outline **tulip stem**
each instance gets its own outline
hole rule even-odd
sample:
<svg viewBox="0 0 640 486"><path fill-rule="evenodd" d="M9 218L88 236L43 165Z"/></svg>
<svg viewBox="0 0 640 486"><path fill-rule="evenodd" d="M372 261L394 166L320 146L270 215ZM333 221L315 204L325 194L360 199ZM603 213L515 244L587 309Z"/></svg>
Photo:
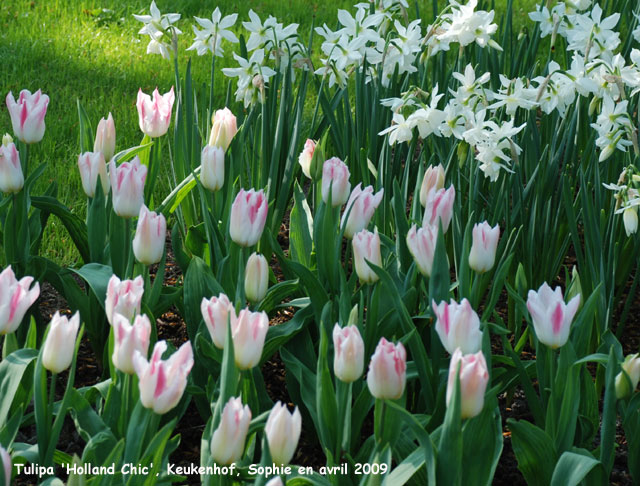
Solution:
<svg viewBox="0 0 640 486"><path fill-rule="evenodd" d="M377 416L377 420L375 422L377 435L377 442L382 443L384 440L384 426L386 410L386 403L384 399L376 399L376 408L378 412Z"/></svg>
<svg viewBox="0 0 640 486"><path fill-rule="evenodd" d="M334 455L334 460L338 463L340 462L341 452L344 450L348 452L350 448L351 430L351 411L352 383L345 383L340 380L337 380L337 389L338 413L339 426L336 447Z"/></svg>
<svg viewBox="0 0 640 486"><path fill-rule="evenodd" d="M57 373L51 373L51 378L49 391L48 410L49 419L48 421L48 425L52 424L54 404L55 404L55 390L57 378Z"/></svg>

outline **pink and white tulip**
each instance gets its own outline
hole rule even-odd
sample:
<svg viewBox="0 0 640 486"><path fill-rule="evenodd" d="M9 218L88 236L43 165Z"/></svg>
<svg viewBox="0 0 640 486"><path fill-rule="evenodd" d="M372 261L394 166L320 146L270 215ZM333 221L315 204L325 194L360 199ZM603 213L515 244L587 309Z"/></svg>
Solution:
<svg viewBox="0 0 640 486"><path fill-rule="evenodd" d="M48 332L42 350L42 363L45 368L53 373L59 373L67 369L70 365L74 356L75 346L75 342L77 337L80 321L80 317L77 311L70 319L66 316L61 316L57 311L50 322Z"/></svg>
<svg viewBox="0 0 640 486"><path fill-rule="evenodd" d="M497 247L500 234L499 224L492 228L486 220L483 223L475 224L472 231L472 244L469 256L469 267L479 273L483 273L488 271L494 266Z"/></svg>
<svg viewBox="0 0 640 486"><path fill-rule="evenodd" d="M369 371L367 377L367 384L370 391L375 398L382 399L397 399L401 397L404 391L406 380L406 351L404 347L400 342L396 345L382 337L377 347L369 365Z"/></svg>
<svg viewBox="0 0 640 486"><path fill-rule="evenodd" d="M442 188L437 190L435 188L430 191L427 196L423 221L423 226L429 225L438 227L438 221L440 220L442 225L443 231L447 231L453 215L453 205L455 201L455 187L451 186L447 189Z"/></svg>
<svg viewBox="0 0 640 486"><path fill-rule="evenodd" d="M105 312L109 323L113 325L116 314L120 314L130 321L132 321L136 315L140 314L142 296L144 292L144 280L140 275L133 280L126 280L122 281L114 274L108 282L107 293L105 304Z"/></svg>
<svg viewBox="0 0 640 486"><path fill-rule="evenodd" d="M247 191L242 188L236 197L232 206L230 220L230 235L233 241L237 244L244 247L249 247L258 243L264 229L268 211L268 202L263 190L256 191L253 189Z"/></svg>
<svg viewBox="0 0 640 486"><path fill-rule="evenodd" d="M372 186L368 186L363 190L359 182L352 192L347 203L346 208L341 221L341 225L344 229L344 233L345 237L350 238L367 227L376 209L382 201L384 189L375 194Z"/></svg>
<svg viewBox="0 0 640 486"><path fill-rule="evenodd" d="M213 296L210 300L203 298L201 302L201 311L203 318L213 342L215 346L220 349L224 348L228 323L230 322L232 327L237 319L235 309L233 305L225 294L221 294L217 297Z"/></svg>
<svg viewBox="0 0 640 486"><path fill-rule="evenodd" d="M3 137L3 142L0 146L0 191L4 193L16 193L20 192L24 185L24 179L19 154L11 137L8 134Z"/></svg>
<svg viewBox="0 0 640 486"><path fill-rule="evenodd" d="M133 362L133 357L136 351L140 352L143 357L147 357L150 340L151 326L149 318L145 315L137 315L132 325L126 317L119 314L115 314L114 319L114 350L112 356L112 360L115 367L124 373L131 375L135 373Z"/></svg>
<svg viewBox="0 0 640 486"><path fill-rule="evenodd" d="M150 361L139 351L134 352L133 362L134 368L139 379L140 401L145 408L151 409L157 414L161 415L167 413L178 404L186 388L188 375L194 363L191 343L187 341L174 353L166 360L160 359L167 348L166 341L158 341L155 346Z"/></svg>
<svg viewBox="0 0 640 486"><path fill-rule="evenodd" d="M453 354L450 363L446 396L446 404L449 405L456 383L456 371L460 362L460 369L459 373L460 381L461 419L474 417L481 413L484 406L484 397L489 378L488 370L485 358L482 352L478 351L477 353L464 355L460 349L456 349Z"/></svg>
<svg viewBox="0 0 640 486"><path fill-rule="evenodd" d="M23 319L28 309L38 298L40 291L39 283L37 282L30 288L34 278L29 276L25 277L18 281L10 265L0 273L0 335L8 334L15 331Z"/></svg>
<svg viewBox="0 0 640 486"><path fill-rule="evenodd" d="M482 341L482 333L480 330L480 321L478 315L472 308L468 300L464 297L460 304L451 299L450 304L443 300L438 306L432 299L432 307L437 320L436 321L435 328L445 349L451 354L459 347L464 354L475 353L481 349Z"/></svg>
<svg viewBox="0 0 640 486"><path fill-rule="evenodd" d="M445 172L442 165L438 164L437 166L429 166L425 172L421 186L420 195L420 202L423 207L426 207L429 192L433 189L438 190L444 187Z"/></svg>
<svg viewBox="0 0 640 486"><path fill-rule="evenodd" d="M301 167L303 173L306 177L310 179L312 178L311 172L311 164L316 145L315 141L311 139L307 139L304 146L303 150L300 154L298 160Z"/></svg>
<svg viewBox="0 0 640 486"><path fill-rule="evenodd" d="M44 136L45 128L45 124L44 119L46 114L49 101L49 97L45 95L39 90L32 94L27 90L21 90L17 102L10 91L6 98L6 103L10 116L14 133L17 138L25 143L30 144L40 142Z"/></svg>
<svg viewBox="0 0 640 486"><path fill-rule="evenodd" d="M540 342L554 349L561 347L567 342L570 332L571 323L578 309L580 302L580 293L565 304L561 287L557 287L552 291L545 281L537 292L529 289L527 301L527 307L531 315L536 335Z"/></svg>
<svg viewBox="0 0 640 486"><path fill-rule="evenodd" d="M438 231L438 227L428 225L418 229L414 224L409 231L406 240L408 248L413 257L417 267L422 275L429 277L432 270L437 240Z"/></svg>
<svg viewBox="0 0 640 486"><path fill-rule="evenodd" d="M140 209L144 203L144 185L147 174L147 167L141 164L139 158L136 156L131 163L125 162L116 167L114 159L109 164L109 173L113 196L113 208L117 215L126 218L133 218L139 215Z"/></svg>
<svg viewBox="0 0 640 486"><path fill-rule="evenodd" d="M151 211L143 204L140 210L136 232L132 243L134 255L139 262L145 265L151 265L159 262L164 252L166 232L166 220L163 214Z"/></svg>
<svg viewBox="0 0 640 486"><path fill-rule="evenodd" d="M348 200L351 187L349 180L350 176L348 168L339 158L334 157L324 162L323 167L322 185L321 188L323 201L329 205L329 193L331 187L331 203L332 207L336 207L344 205Z"/></svg>
<svg viewBox="0 0 640 486"><path fill-rule="evenodd" d="M136 104L139 116L139 129L146 135L152 138L156 138L165 134L168 130L171 118L172 110L175 98L173 86L170 91L161 96L156 88L153 93L153 99L148 95L139 90Z"/></svg>
<svg viewBox="0 0 640 486"><path fill-rule="evenodd" d="M83 189L86 195L92 199L95 195L95 191L98 179L100 176L100 181L104 195L108 194L110 185L107 173L105 159L102 152L97 151L95 152L86 152L78 156L78 166L81 178Z"/></svg>
<svg viewBox="0 0 640 486"><path fill-rule="evenodd" d="M271 410L265 427L265 431L273 463L277 465L284 465L289 463L292 459L300 437L301 429L301 416L297 406L292 414L289 412L286 405L278 401Z"/></svg>
<svg viewBox="0 0 640 486"><path fill-rule="evenodd" d="M334 372L337 378L346 383L354 382L362 376L364 369L364 343L360 333L356 326L349 325L342 328L336 323L333 330L334 356Z"/></svg>
<svg viewBox="0 0 640 486"><path fill-rule="evenodd" d="M12 470L12 463L11 458L7 451L0 445L0 460L2 463L2 471L0 474L4 474L5 484L6 486L10 486L11 482Z"/></svg>
<svg viewBox="0 0 640 486"><path fill-rule="evenodd" d="M262 353L266 336L269 326L269 320L266 312L252 312L247 309L244 309L239 312L237 320L232 325L232 335L234 350L235 362L238 369L243 370L251 369L259 363Z"/></svg>
<svg viewBox="0 0 640 486"><path fill-rule="evenodd" d="M216 191L223 187L225 174L224 160L225 152L221 147L207 145L202 149L201 156L201 165L200 180L202 184L207 190Z"/></svg>
<svg viewBox="0 0 640 486"><path fill-rule="evenodd" d="M366 284L372 284L378 281L379 277L372 268L368 265L367 260L379 267L382 265L380 246L380 237L376 228L373 233L366 230L363 230L353 236L352 244L353 250L353 260L355 265L355 269L361 283Z"/></svg>
<svg viewBox="0 0 640 486"><path fill-rule="evenodd" d="M114 121L111 113L108 114L108 119L102 118L98 124L94 145L94 152L102 152L105 161L110 161L115 153L115 149L116 133Z"/></svg>
<svg viewBox="0 0 640 486"><path fill-rule="evenodd" d="M210 146L220 147L225 153L237 132L237 123L236 118L230 110L225 107L224 109L215 111L212 121L212 127L209 142Z"/></svg>
<svg viewBox="0 0 640 486"><path fill-rule="evenodd" d="M228 465L237 462L242 458L244 450L246 438L251 420L252 415L248 405L243 405L240 397L236 398L230 398L223 409L218 427L213 433L210 445L210 452L215 462L220 465Z"/></svg>
<svg viewBox="0 0 640 486"><path fill-rule="evenodd" d="M249 258L246 265L244 287L245 285L245 294L248 301L254 303L262 301L266 295L268 288L269 267L266 258L262 255L258 254L254 252Z"/></svg>

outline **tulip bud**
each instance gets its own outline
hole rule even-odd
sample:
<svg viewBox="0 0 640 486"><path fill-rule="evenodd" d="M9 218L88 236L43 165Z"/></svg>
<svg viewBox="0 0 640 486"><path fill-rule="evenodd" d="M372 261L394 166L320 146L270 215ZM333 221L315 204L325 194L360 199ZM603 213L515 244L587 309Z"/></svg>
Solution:
<svg viewBox="0 0 640 486"><path fill-rule="evenodd" d="M9 266L0 273L0 335L8 334L15 331L23 319L25 314L29 308L38 298L40 291L39 283L36 283L30 290L30 286L34 279L28 276L22 278L19 282L16 278L11 266Z"/></svg>
<svg viewBox="0 0 640 486"><path fill-rule="evenodd" d="M382 201L384 188L374 195L372 186L368 186L362 191L360 182L352 192L347 203L346 208L341 221L341 227L344 228L344 236L351 239L354 235L367 227L376 209Z"/></svg>
<svg viewBox="0 0 640 486"><path fill-rule="evenodd" d="M563 298L562 290L557 286L553 291L552 291L545 281L536 293L533 289L528 291L527 307L531 315L536 335L539 341L548 346L554 349L561 347L565 344L569 336L571 323L580 303L580 295L576 295L566 305Z"/></svg>
<svg viewBox="0 0 640 486"><path fill-rule="evenodd" d="M432 299L432 307L437 320L435 328L445 349L451 354L459 347L464 354L475 353L481 349L482 341L482 333L480 330L480 321L478 316L471 306L467 299L463 298L460 304L451 299L450 303L443 301L438 305Z"/></svg>
<svg viewBox="0 0 640 486"><path fill-rule="evenodd" d="M438 220L441 221L443 231L446 233L453 215L453 205L455 201L455 187L451 186L446 190L442 188L438 190L433 189L428 193L425 207L425 211L423 221L423 226L429 225L438 227Z"/></svg>
<svg viewBox="0 0 640 486"><path fill-rule="evenodd" d="M240 311L237 319L232 325L232 335L236 367L241 370L247 370L252 368L258 364L262 355L265 339L269 326L269 320L266 312L250 312L247 308Z"/></svg>
<svg viewBox="0 0 640 486"><path fill-rule="evenodd" d="M168 130L171 118L172 109L175 98L173 86L169 92L161 96L156 88L153 93L153 102L150 96L139 90L136 104L139 116L139 129L146 135L152 138L156 138L165 134Z"/></svg>
<svg viewBox="0 0 640 486"><path fill-rule="evenodd" d="M237 398L230 398L223 409L218 427L213 433L210 445L210 452L215 462L220 465L229 465L238 461L242 458L244 450L245 442L252 415L248 405L243 406L240 396Z"/></svg>
<svg viewBox="0 0 640 486"><path fill-rule="evenodd" d="M113 159L109 164L109 173L113 196L113 208L117 215L126 218L132 218L138 216L141 208L144 202L144 185L147 174L147 167L141 164L139 158L136 156L131 163L125 162L117 167Z"/></svg>
<svg viewBox="0 0 640 486"><path fill-rule="evenodd" d="M305 143L303 151L300 154L298 160L303 172L306 177L311 179L312 177L310 170L311 168L311 163L316 146L316 142L308 138Z"/></svg>
<svg viewBox="0 0 640 486"><path fill-rule="evenodd" d="M145 408L152 409L156 414L163 415L175 407L181 399L187 384L187 377L193 365L193 351L190 341L185 342L181 347L166 360L160 359L167 348L166 341L159 341L155 345L150 362L139 351L135 351L133 359L134 368L139 379L140 401Z"/></svg>
<svg viewBox="0 0 640 486"><path fill-rule="evenodd" d="M293 457L296 448L298 443L301 431L301 416L297 406L292 414L288 412L286 405L278 401L271 410L265 427L265 431L273 463L277 465L284 465L289 463Z"/></svg>
<svg viewBox="0 0 640 486"><path fill-rule="evenodd" d="M255 303L262 301L267 293L268 284L269 268L265 257L254 252L249 258L246 265L245 274L245 294L248 301Z"/></svg>
<svg viewBox="0 0 640 486"><path fill-rule="evenodd" d="M18 151L10 136L6 135L3 138L3 143L0 147L0 191L4 193L17 193L24 187L24 179Z"/></svg>
<svg viewBox="0 0 640 486"><path fill-rule="evenodd" d="M136 232L132 243L134 255L139 262L145 265L149 265L157 263L160 261L164 252L166 232L166 220L162 213L158 214L151 211L143 204L140 210Z"/></svg>
<svg viewBox="0 0 640 486"><path fill-rule="evenodd" d="M638 225L638 221L637 208L636 206L626 208L623 212L623 219L626 235L629 236L636 233Z"/></svg>
<svg viewBox="0 0 640 486"><path fill-rule="evenodd" d="M137 315L132 325L127 318L119 314L114 314L114 350L112 356L112 360L115 367L122 372L130 375L135 373L133 362L133 356L137 350L146 358L150 341L151 327L149 319L146 315Z"/></svg>
<svg viewBox="0 0 640 486"><path fill-rule="evenodd" d="M30 144L40 142L44 136L45 128L45 124L44 120L49 102L49 97L42 94L40 90L33 94L27 90L21 90L17 103L11 91L6 98L6 103L12 123L14 133L17 138L25 143Z"/></svg>
<svg viewBox="0 0 640 486"><path fill-rule="evenodd" d="M116 314L120 314L129 321L132 321L136 315L140 314L142 296L144 292L144 281L140 275L133 280L126 280L122 281L114 274L108 282L107 293L105 304L105 312L109 323L113 325Z"/></svg>
<svg viewBox="0 0 640 486"><path fill-rule="evenodd" d="M640 354L636 353L637 354L626 356L624 361L622 364L622 370L616 377L615 382L616 398L620 399L629 397L635 390L640 380Z"/></svg>
<svg viewBox="0 0 640 486"><path fill-rule="evenodd" d="M4 475L5 481L5 486L10 486L11 482L12 470L12 463L11 458L7 451L0 445L0 461L2 464L2 470Z"/></svg>
<svg viewBox="0 0 640 486"><path fill-rule="evenodd" d="M382 262L380 248L380 237L376 228L373 234L365 229L354 235L352 242L353 250L353 260L355 264L355 270L362 284L372 284L378 281L379 277L371 267L370 268L365 259L378 266L382 266Z"/></svg>
<svg viewBox="0 0 640 486"><path fill-rule="evenodd" d="M74 353L75 344L80 322L80 317L78 311L69 319L65 316L61 316L57 311L50 322L48 332L42 350L42 363L45 368L53 373L59 373L65 370L70 366Z"/></svg>
<svg viewBox="0 0 640 486"><path fill-rule="evenodd" d="M350 174L346 164L336 157L324 161L322 175L322 184L321 188L323 201L329 205L329 193L331 188L331 203L332 207L336 207L341 206L347 202L351 187L349 180Z"/></svg>
<svg viewBox="0 0 640 486"><path fill-rule="evenodd" d="M268 481L265 486L284 486L284 485L280 476L275 476Z"/></svg>
<svg viewBox="0 0 640 486"><path fill-rule="evenodd" d="M456 383L456 371L460 362L460 369L459 373L460 381L461 419L474 417L481 413L484 406L484 396L489 379L489 375L485 358L481 350L474 354L470 354L464 355L460 349L456 349L453 354L450 363L446 396L446 404L449 405Z"/></svg>
<svg viewBox="0 0 640 486"><path fill-rule="evenodd" d="M346 383L354 382L362 376L364 368L364 343L357 326L349 325L342 328L336 323L333 330L334 356L334 372L337 378Z"/></svg>
<svg viewBox="0 0 640 486"><path fill-rule="evenodd" d="M262 190L256 191L253 189L247 191L242 188L236 197L232 206L230 220L230 235L233 241L240 246L249 247L258 243L262 234L266 220L268 211L268 202Z"/></svg>
<svg viewBox="0 0 640 486"><path fill-rule="evenodd" d="M375 398L382 399L397 399L401 397L404 391L406 380L406 352L404 346L400 342L396 345L388 341L383 336L377 346L374 355L372 356L367 377L367 384L371 393Z"/></svg>
<svg viewBox="0 0 640 486"><path fill-rule="evenodd" d="M104 194L107 195L109 191L109 179L107 175L105 159L102 153L98 151L96 152L86 152L78 156L78 166L84 191L89 198L94 198L98 178L99 176Z"/></svg>
<svg viewBox="0 0 640 486"><path fill-rule="evenodd" d="M230 321L232 329L237 318L234 307L225 294L221 294L216 298L215 296L208 300L204 297L201 302L201 312L204 320L213 342L216 347L223 350L225 342L228 323Z"/></svg>
<svg viewBox="0 0 640 486"><path fill-rule="evenodd" d="M492 228L485 220L483 223L474 225L472 232L472 246L469 255L469 266L478 273L482 273L490 270L494 266L498 241L500 234L499 224Z"/></svg>
<svg viewBox="0 0 640 486"><path fill-rule="evenodd" d="M114 121L110 112L107 119L101 118L97 128L94 146L94 152L102 152L105 161L110 161L115 152L115 146L116 134Z"/></svg>
<svg viewBox="0 0 640 486"><path fill-rule="evenodd" d="M409 231L407 237L407 246L414 259L417 266L422 275L429 277L431 274L434 258L438 232L438 228L429 225L419 229L414 224Z"/></svg>
<svg viewBox="0 0 640 486"><path fill-rule="evenodd" d="M225 152L222 148L214 146L207 145L202 149L201 158L201 164L200 181L205 188L211 191L216 191L223 187L224 181L225 168L224 165L224 156Z"/></svg>
<svg viewBox="0 0 640 486"><path fill-rule="evenodd" d="M429 166L425 172L420 191L420 202L423 207L425 207L427 203L427 197L432 188L437 191L444 187L445 172L442 165L438 163L437 167Z"/></svg>
<svg viewBox="0 0 640 486"><path fill-rule="evenodd" d="M237 125L236 118L229 109L225 107L223 110L217 110L214 115L212 121L212 127L209 141L209 145L219 147L225 152L226 152L232 140L237 132Z"/></svg>

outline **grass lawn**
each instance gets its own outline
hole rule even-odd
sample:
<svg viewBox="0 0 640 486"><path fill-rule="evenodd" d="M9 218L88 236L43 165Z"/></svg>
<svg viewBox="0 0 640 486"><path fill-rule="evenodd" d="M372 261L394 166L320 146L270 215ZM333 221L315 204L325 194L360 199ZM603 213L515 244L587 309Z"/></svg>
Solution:
<svg viewBox="0 0 640 486"><path fill-rule="evenodd" d="M11 124L3 98L11 90L16 96L21 89L42 90L51 100L46 118L47 130L43 141L32 149L33 164L46 163L47 168L41 182L42 190L53 181L58 181L58 198L79 215L84 215L86 203L77 168L77 156L79 152L76 99L80 99L94 125L111 110L117 126L117 150L137 145L142 137L137 121L136 96L139 87L149 94L156 86L162 93L170 89L174 79L171 63L158 56L145 54L148 38L137 35L141 25L131 14L148 14L150 0L104 1L57 0L43 1L4 0L0 4L0 95L0 133L11 132ZM209 17L217 4L224 14L239 13L238 27L251 7L263 19L270 14L285 23L299 23L305 40L314 20L316 25L326 23L334 29L339 8L351 9L356 0L257 0L247 1L157 0L158 6L162 13L179 12L183 16L178 25L185 33L180 38L180 68L184 69L190 55L193 63L193 78L198 83L209 82L210 56L198 57L193 51L185 52L193 38L191 27L193 16ZM73 265L78 259L64 227L53 217L48 226L43 250L45 255L63 265ZM221 106L227 83L217 68L235 65L231 57L232 46L226 44L227 57L217 63L216 94ZM527 21L526 12L533 10L534 0L514 0L514 23L521 26ZM431 1L420 0L419 5L424 25L431 21ZM496 0L498 25L507 0Z"/></svg>

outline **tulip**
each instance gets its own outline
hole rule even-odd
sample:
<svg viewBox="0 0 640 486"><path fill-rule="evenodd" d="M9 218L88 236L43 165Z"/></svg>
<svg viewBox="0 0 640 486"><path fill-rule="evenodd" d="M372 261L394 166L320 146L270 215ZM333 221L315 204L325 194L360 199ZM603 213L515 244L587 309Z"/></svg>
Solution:
<svg viewBox="0 0 640 486"><path fill-rule="evenodd" d="M145 408L151 409L157 414L161 415L173 409L179 402L186 388L188 375L194 363L191 343L187 341L174 353L166 360L160 359L167 348L166 341L159 341L155 345L150 362L138 351L134 351L133 363L135 371L139 379L140 401Z"/></svg>
<svg viewBox="0 0 640 486"><path fill-rule="evenodd" d="M372 186L368 186L362 191L360 182L352 192L347 203L345 211L342 218L341 225L344 229L344 233L345 237L350 238L367 227L372 217L375 210L381 202L383 197L384 188L374 195Z"/></svg>
<svg viewBox="0 0 640 486"><path fill-rule="evenodd" d="M418 230L415 224L409 231L406 240L409 251L412 255L417 266L422 275L429 277L432 271L438 232L438 227L428 225Z"/></svg>
<svg viewBox="0 0 640 486"><path fill-rule="evenodd" d="M0 462L2 463L5 480L5 485L10 486L10 484L12 473L12 463L11 458L7 451L0 445Z"/></svg>
<svg viewBox="0 0 640 486"><path fill-rule="evenodd" d="M106 121L103 117L98 124L94 145L94 152L102 152L105 161L110 161L115 152L115 142L116 136L115 125L111 114L110 112Z"/></svg>
<svg viewBox="0 0 640 486"><path fill-rule="evenodd" d="M98 177L99 177L104 194L107 195L109 191L109 179L107 175L105 159L102 152L97 151L95 152L86 152L78 156L78 166L80 173L83 188L86 195L90 198L94 198Z"/></svg>
<svg viewBox="0 0 640 486"><path fill-rule="evenodd" d="M450 303L443 301L438 305L432 299L432 307L437 320L435 328L445 349L451 354L459 347L464 354L475 353L481 349L482 339L482 333L480 330L480 321L478 316L471 306L467 299L463 298L460 304L451 299Z"/></svg>
<svg viewBox="0 0 640 486"><path fill-rule="evenodd" d="M626 235L629 236L636 233L638 226L638 222L637 207L633 206L626 208L623 212L623 219Z"/></svg>
<svg viewBox="0 0 640 486"><path fill-rule="evenodd" d="M450 363L446 396L446 404L449 405L456 383L456 372L460 362L460 370L459 372L460 382L461 419L476 417L481 412L484 406L484 396L489 379L489 375L485 358L481 350L474 354L470 354L464 355L460 349L456 349L453 354Z"/></svg>
<svg viewBox="0 0 640 486"><path fill-rule="evenodd" d="M28 309L38 298L40 290L38 281L30 290L31 283L35 280L31 276L24 277L18 282L10 265L5 270L0 273L0 335L8 334L15 331L23 319L25 314Z"/></svg>
<svg viewBox="0 0 640 486"><path fill-rule="evenodd" d="M375 398L382 399L397 399L401 397L404 391L406 380L406 351L401 342L396 345L386 340L383 336L377 346L374 355L372 356L367 377L367 384L371 393Z"/></svg>
<svg viewBox="0 0 640 486"><path fill-rule="evenodd" d="M442 165L438 163L437 167L429 166L424 175L420 192L420 202L423 207L426 207L429 192L433 189L438 190L444 187L445 172Z"/></svg>
<svg viewBox="0 0 640 486"><path fill-rule="evenodd" d="M6 103L10 116L14 133L17 138L25 143L30 144L40 142L44 136L45 128L45 124L44 120L50 98L39 90L33 94L27 90L21 90L17 103L11 91L6 98Z"/></svg>
<svg viewBox="0 0 640 486"><path fill-rule="evenodd" d="M380 248L380 237L376 228L374 233L364 230L354 235L352 242L353 250L353 257L356 272L362 284L372 284L378 281L379 277L375 272L368 264L365 259L378 266L382 266L382 262Z"/></svg>
<svg viewBox="0 0 640 486"><path fill-rule="evenodd" d="M347 202L351 187L349 180L350 174L346 165L339 158L335 157L324 162L323 167L322 185L321 188L323 201L329 205L329 193L331 187L331 205L334 207L341 206Z"/></svg>
<svg viewBox="0 0 640 486"><path fill-rule="evenodd" d="M216 347L223 350L225 342L228 323L230 320L232 327L237 319L234 306L225 294L221 294L216 298L215 296L208 300L204 297L201 302L201 312L204 320L213 342Z"/></svg>
<svg viewBox="0 0 640 486"><path fill-rule="evenodd" d="M630 396L636 388L640 379L640 354L636 353L636 354L627 356L622 364L622 371L616 376L615 383L616 397L619 399L626 398Z"/></svg>
<svg viewBox="0 0 640 486"><path fill-rule="evenodd" d="M232 206L230 220L230 236L235 243L241 246L248 247L257 244L262 234L266 220L268 211L268 203L263 190L256 191L253 189L247 191L242 188L236 197Z"/></svg>
<svg viewBox="0 0 640 486"><path fill-rule="evenodd" d="M469 267L479 273L483 273L490 270L493 266L495 262L496 251L500 233L499 224L492 228L485 220L483 223L474 225L472 232L472 245L469 256Z"/></svg>
<svg viewBox="0 0 640 486"><path fill-rule="evenodd" d="M133 280L127 280L121 281L116 275L112 275L108 283L106 300L105 301L105 312L109 323L113 325L116 314L120 314L130 321L132 321L136 315L140 313L142 296L144 292L144 282L142 276L138 276Z"/></svg>
<svg viewBox="0 0 640 486"><path fill-rule="evenodd" d="M559 286L552 290L545 281L536 293L533 289L528 291L527 307L531 315L536 335L539 341L554 349L563 346L566 342L569 336L571 323L580 303L580 295L576 295L566 305L564 301L562 291Z"/></svg>
<svg viewBox="0 0 640 486"><path fill-rule="evenodd" d="M247 309L240 310L237 320L232 324L232 335L236 367L241 370L247 370L252 368L258 364L262 355L265 339L269 326L269 320L266 312L252 312Z"/></svg>
<svg viewBox="0 0 640 486"><path fill-rule="evenodd" d="M8 134L3 137L3 142L0 146L0 191L4 193L17 193L24 187L24 178L20 161L19 154L11 137Z"/></svg>
<svg viewBox="0 0 640 486"><path fill-rule="evenodd" d="M334 372L337 378L346 383L350 383L355 381L360 378L364 370L364 343L359 331L356 326L349 325L342 328L336 323L333 330L334 356Z"/></svg>
<svg viewBox="0 0 640 486"><path fill-rule="evenodd" d="M443 188L437 190L433 189L428 193L425 207L425 211L423 221L423 226L429 225L438 227L438 220L441 221L443 231L446 232L449 226L453 213L453 206L455 199L455 187L451 186L446 190Z"/></svg>
<svg viewBox="0 0 640 486"><path fill-rule="evenodd" d="M171 115L175 97L173 87L169 92L161 96L156 88L153 93L153 102L150 96L139 90L136 104L139 116L139 125L140 129L143 133L151 138L155 138L164 135L167 131L170 123Z"/></svg>
<svg viewBox="0 0 640 486"><path fill-rule="evenodd" d="M293 457L296 448L298 443L301 431L301 416L297 406L292 414L290 413L285 405L278 401L274 406L269 414L265 428L268 443L271 456L274 464L279 465L284 465L289 463Z"/></svg>
<svg viewBox="0 0 640 486"><path fill-rule="evenodd" d="M280 476L275 476L268 481L265 486L284 486L284 485Z"/></svg>
<svg viewBox="0 0 640 486"><path fill-rule="evenodd" d="M305 143L303 151L300 154L298 160L303 172L306 177L311 179L312 177L310 170L311 170L311 164L316 145L315 140L307 139Z"/></svg>
<svg viewBox="0 0 640 486"><path fill-rule="evenodd" d="M146 358L149 346L151 330L151 326L149 318L145 315L137 315L132 325L127 318L119 314L115 314L114 319L114 350L112 356L112 360L115 367L122 372L130 375L135 373L133 362L133 356L137 350Z"/></svg>
<svg viewBox="0 0 640 486"><path fill-rule="evenodd" d="M244 450L245 442L252 415L248 405L243 406L240 396L237 398L232 398L226 403L222 412L219 425L213 434L210 445L210 452L215 462L220 465L228 465L239 461L242 457Z"/></svg>
<svg viewBox="0 0 640 486"><path fill-rule="evenodd" d="M237 125L236 118L229 109L225 107L223 110L217 110L214 115L212 121L212 127L209 142L210 146L220 147L225 153L237 132Z"/></svg>
<svg viewBox="0 0 640 486"><path fill-rule="evenodd" d="M136 156L131 163L125 162L117 167L113 159L109 164L109 173L111 185L113 193L113 207L116 214L124 218L133 218L139 215L140 209L144 202L144 185L147 174L147 167L141 164L139 158Z"/></svg>
<svg viewBox="0 0 640 486"><path fill-rule="evenodd" d="M200 181L205 188L211 191L217 191L224 185L224 156L225 152L222 148L213 146L206 145L202 150L201 157L201 164Z"/></svg>
<svg viewBox="0 0 640 486"><path fill-rule="evenodd" d="M145 265L149 265L157 263L160 261L164 252L166 232L166 220L162 213L158 214L151 211L143 204L140 210L136 232L132 243L134 255L139 262Z"/></svg>
<svg viewBox="0 0 640 486"><path fill-rule="evenodd" d="M80 317L78 311L69 319L65 316L61 316L57 311L51 321L48 333L45 340L42 351L42 363L45 368L53 373L59 373L65 370L70 366L74 353L75 344L80 322Z"/></svg>
<svg viewBox="0 0 640 486"><path fill-rule="evenodd" d="M263 300L267 292L268 284L269 268L265 257L254 252L249 258L246 265L245 274L245 294L247 299L251 302L255 303Z"/></svg>

